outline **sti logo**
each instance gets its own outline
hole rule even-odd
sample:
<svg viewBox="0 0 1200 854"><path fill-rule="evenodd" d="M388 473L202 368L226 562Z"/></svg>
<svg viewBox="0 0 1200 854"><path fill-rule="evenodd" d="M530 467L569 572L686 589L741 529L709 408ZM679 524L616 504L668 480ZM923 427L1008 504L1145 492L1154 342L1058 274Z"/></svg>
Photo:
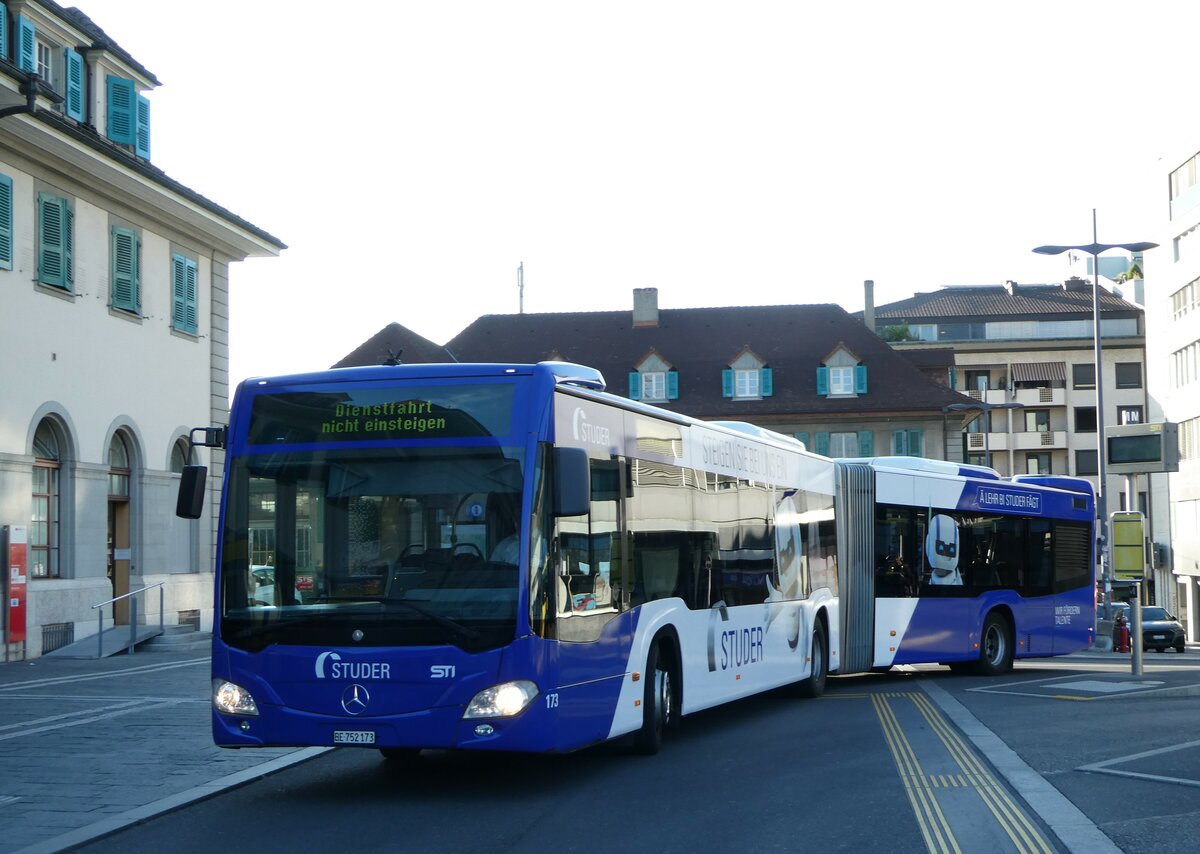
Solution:
<svg viewBox="0 0 1200 854"><path fill-rule="evenodd" d="M455 665L432 665L430 671L431 678L436 679L454 678L456 670Z"/></svg>

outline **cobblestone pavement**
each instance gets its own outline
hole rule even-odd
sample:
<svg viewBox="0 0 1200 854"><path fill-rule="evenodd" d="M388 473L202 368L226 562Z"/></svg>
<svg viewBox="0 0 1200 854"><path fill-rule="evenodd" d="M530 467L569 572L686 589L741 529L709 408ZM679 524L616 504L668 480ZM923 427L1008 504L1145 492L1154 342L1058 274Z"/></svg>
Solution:
<svg viewBox="0 0 1200 854"><path fill-rule="evenodd" d="M224 750L213 745L211 736L209 656L193 651L139 653L95 660L45 658L0 666L0 854L58 851L317 755L322 749Z"/></svg>

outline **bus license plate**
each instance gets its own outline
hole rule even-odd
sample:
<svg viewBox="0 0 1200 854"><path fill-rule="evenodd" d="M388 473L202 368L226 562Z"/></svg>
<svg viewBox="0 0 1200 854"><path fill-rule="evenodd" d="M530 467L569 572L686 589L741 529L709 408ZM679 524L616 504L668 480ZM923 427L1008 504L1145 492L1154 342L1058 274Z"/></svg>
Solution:
<svg viewBox="0 0 1200 854"><path fill-rule="evenodd" d="M374 731L334 731L333 736L333 744L349 744L353 745L374 744L376 740Z"/></svg>

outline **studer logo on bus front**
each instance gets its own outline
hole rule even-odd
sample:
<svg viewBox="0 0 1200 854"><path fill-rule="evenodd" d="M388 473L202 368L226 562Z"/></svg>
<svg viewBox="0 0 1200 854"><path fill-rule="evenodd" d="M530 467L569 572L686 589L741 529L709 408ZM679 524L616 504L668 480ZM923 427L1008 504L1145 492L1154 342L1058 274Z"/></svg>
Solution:
<svg viewBox="0 0 1200 854"><path fill-rule="evenodd" d="M318 656L315 663L315 673L317 679L374 679L381 680L390 678L390 664L385 662L342 662L340 654L330 651L325 651Z"/></svg>

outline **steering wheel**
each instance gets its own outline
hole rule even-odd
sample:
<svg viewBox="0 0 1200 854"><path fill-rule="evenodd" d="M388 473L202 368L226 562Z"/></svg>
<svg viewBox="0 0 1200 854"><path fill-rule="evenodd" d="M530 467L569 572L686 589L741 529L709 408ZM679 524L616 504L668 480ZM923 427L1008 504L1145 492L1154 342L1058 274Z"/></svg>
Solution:
<svg viewBox="0 0 1200 854"><path fill-rule="evenodd" d="M456 556L464 554L471 554L482 559L483 556L481 550L474 543L465 542L455 544L452 548L451 552L452 556Z"/></svg>

